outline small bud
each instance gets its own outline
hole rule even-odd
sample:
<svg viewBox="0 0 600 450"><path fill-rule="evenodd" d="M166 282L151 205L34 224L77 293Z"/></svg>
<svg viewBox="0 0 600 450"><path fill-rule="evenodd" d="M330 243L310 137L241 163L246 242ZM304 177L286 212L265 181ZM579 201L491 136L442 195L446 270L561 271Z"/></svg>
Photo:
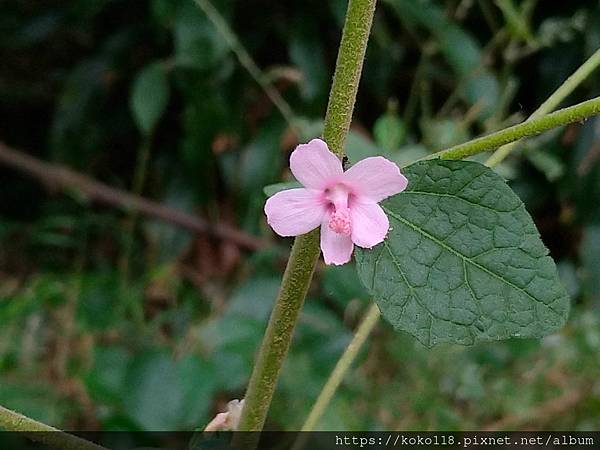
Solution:
<svg viewBox="0 0 600 450"><path fill-rule="evenodd" d="M206 426L204 431L210 432L219 431L235 431L238 427L244 402L244 400L240 400L234 399L227 403L227 411L216 415L210 423Z"/></svg>

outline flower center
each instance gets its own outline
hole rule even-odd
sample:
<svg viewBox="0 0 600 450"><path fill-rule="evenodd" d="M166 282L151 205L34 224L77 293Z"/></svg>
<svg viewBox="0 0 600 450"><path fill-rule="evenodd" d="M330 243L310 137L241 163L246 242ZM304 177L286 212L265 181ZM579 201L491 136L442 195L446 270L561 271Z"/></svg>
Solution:
<svg viewBox="0 0 600 450"><path fill-rule="evenodd" d="M347 187L341 184L338 184L330 188L325 191L327 201L329 202L332 210L328 225L331 230L339 234L342 234L347 236L351 234L352 228L350 213L348 206L349 191L348 191Z"/></svg>
<svg viewBox="0 0 600 450"><path fill-rule="evenodd" d="M328 225L330 229L339 234L342 234L347 236L351 234L352 229L351 224L350 214L348 208L343 210L336 210L331 214L330 219Z"/></svg>

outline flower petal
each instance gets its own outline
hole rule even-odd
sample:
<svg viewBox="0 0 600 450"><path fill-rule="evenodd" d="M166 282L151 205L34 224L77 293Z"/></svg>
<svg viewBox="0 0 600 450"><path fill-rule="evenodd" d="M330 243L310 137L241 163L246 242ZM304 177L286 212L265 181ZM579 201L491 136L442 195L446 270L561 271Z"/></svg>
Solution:
<svg viewBox="0 0 600 450"><path fill-rule="evenodd" d="M352 230L351 237L353 242L360 247L367 248L371 248L383 241L389 229L389 221L387 216L381 207L375 203L363 203L356 201L350 205L350 212L352 224Z"/></svg>
<svg viewBox="0 0 600 450"><path fill-rule="evenodd" d="M326 143L320 139L313 139L307 144L298 145L292 153L290 157L290 168L295 178L307 188L318 189L324 189L326 185L336 180L342 175L343 171L342 165L340 161L328 148Z"/></svg>
<svg viewBox="0 0 600 450"><path fill-rule="evenodd" d="M326 212L326 208L322 201L319 200L319 192L312 190L302 188L286 190L276 193L266 201L264 210L267 217L267 221L274 231L281 236L295 236L307 233L320 225Z"/></svg>
<svg viewBox="0 0 600 450"><path fill-rule="evenodd" d="M350 261L354 245L350 237L346 235L336 233L328 227L327 221L321 227L321 247L324 260L326 264L342 265Z"/></svg>
<svg viewBox="0 0 600 450"><path fill-rule="evenodd" d="M365 201L378 202L388 197L403 191L408 186L408 181L405 176L400 173L400 170L396 164L386 158L378 156L379 157L371 157L361 160L345 172L343 178L347 185Z"/></svg>

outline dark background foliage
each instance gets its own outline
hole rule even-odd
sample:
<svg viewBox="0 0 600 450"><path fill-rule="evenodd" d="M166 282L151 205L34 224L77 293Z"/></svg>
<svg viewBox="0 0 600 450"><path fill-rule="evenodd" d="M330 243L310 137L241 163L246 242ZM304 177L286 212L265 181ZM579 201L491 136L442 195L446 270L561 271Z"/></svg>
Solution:
<svg viewBox="0 0 600 450"><path fill-rule="evenodd" d="M301 131L295 131L233 53L222 34L192 0L77 0L73 2L21 0L0 2L0 141L35 157L74 169L105 183L250 234L267 245L251 252L226 238L193 233L171 224L99 204L75 189L57 190L13 169L0 165L0 404L66 429L143 430L193 429L202 426L232 398L242 397L291 243L275 237L263 220L264 185L290 179L286 158L296 144L320 133L346 2L342 0L316 1L214 0L214 4L263 73L261 77L291 105ZM542 340L513 340L470 347L442 346L429 350L382 322L319 425L320 429L464 429L499 428L596 429L600 424L599 369L597 353L600 348L600 208L600 120L593 119L530 139L498 169L527 205L572 297L572 317L563 331ZM597 1L386 0L379 4L347 151L352 161L377 152L404 164L429 153L523 120L600 46L600 7ZM274 402L269 428L298 429L369 302L350 265L337 268L319 265ZM588 79L567 101L571 104L600 94L599 72Z"/></svg>

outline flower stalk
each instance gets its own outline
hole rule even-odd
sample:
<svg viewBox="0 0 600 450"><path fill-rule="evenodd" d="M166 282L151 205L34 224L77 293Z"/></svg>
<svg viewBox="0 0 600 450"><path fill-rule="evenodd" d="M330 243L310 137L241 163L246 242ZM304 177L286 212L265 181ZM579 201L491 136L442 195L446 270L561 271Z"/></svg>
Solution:
<svg viewBox="0 0 600 450"><path fill-rule="evenodd" d="M245 404L237 431L259 431L263 428L279 374L290 344L295 326L313 275L320 252L319 245L319 232L316 230L295 239L284 275L279 293L266 330L245 396ZM376 0L350 0L348 6L337 62L325 120L323 137L331 149L339 158L343 156L345 139L350 126L353 111L365 53L375 10Z"/></svg>

